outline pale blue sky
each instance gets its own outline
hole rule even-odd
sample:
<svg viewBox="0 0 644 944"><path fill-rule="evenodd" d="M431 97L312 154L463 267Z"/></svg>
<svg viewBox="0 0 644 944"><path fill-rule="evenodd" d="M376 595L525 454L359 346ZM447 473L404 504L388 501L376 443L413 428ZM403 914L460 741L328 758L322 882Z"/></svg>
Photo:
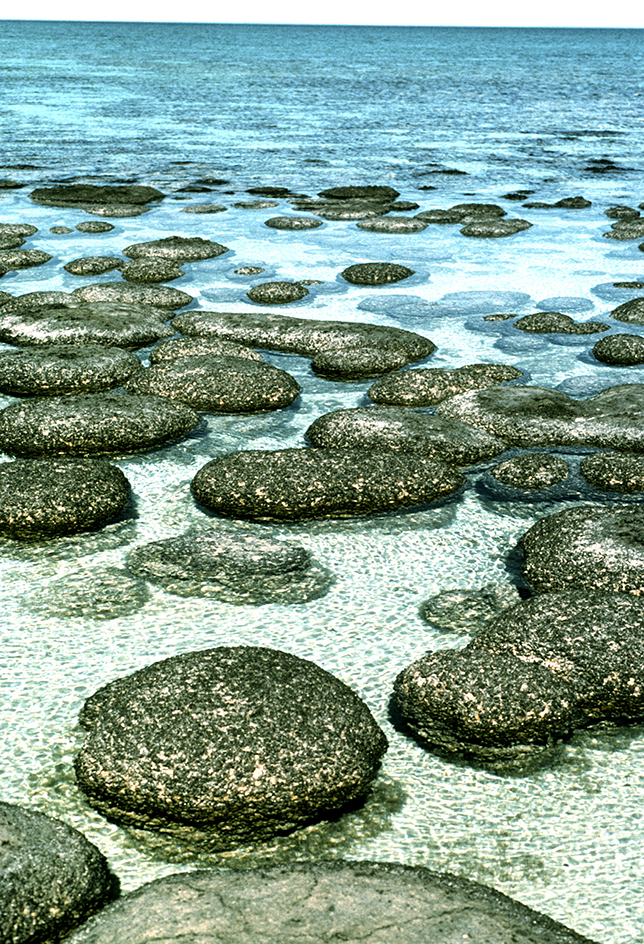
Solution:
<svg viewBox="0 0 644 944"><path fill-rule="evenodd" d="M106 3L87 4L87 0L23 0L14 14L1 13L0 18L12 19L223 22L322 23L392 25L531 26L644 28L644 5L640 3L608 3L592 0L542 0L538 3L523 3L506 0L465 0L449 4L435 0L397 3L368 0L315 0L307 3L302 0L236 0L235 5L222 6L207 0L110 0Z"/></svg>

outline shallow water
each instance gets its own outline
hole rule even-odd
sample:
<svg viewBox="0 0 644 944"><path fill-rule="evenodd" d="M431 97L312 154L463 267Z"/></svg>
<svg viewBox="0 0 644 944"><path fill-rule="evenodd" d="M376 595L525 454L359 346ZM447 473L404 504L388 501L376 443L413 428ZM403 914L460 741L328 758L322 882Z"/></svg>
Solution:
<svg viewBox="0 0 644 944"><path fill-rule="evenodd" d="M639 330L608 319L610 309L640 292L612 287L615 281L644 281L644 258L637 243L606 240L606 207L644 201L642 153L641 31L431 30L119 24L4 24L0 45L4 176L25 183L24 189L0 191L0 222L31 222L40 229L26 244L53 254L51 263L3 276L0 289L16 295L48 288L70 291L92 280L66 274L62 264L80 256L120 254L125 245L172 234L206 236L230 248L218 259L186 265L184 277L170 284L195 296L190 308L257 310L244 294L251 285L270 280L321 279L305 300L280 310L302 316L407 326L438 345L427 365L452 367L484 360L516 365L535 383L586 396L615 383L644 381L644 369L608 369L589 354L596 337L527 336L507 322L484 322L485 314L556 308L580 320L606 320L614 333ZM107 568L121 568L132 546L213 523L191 500L188 482L208 458L235 450L301 445L311 421L329 410L365 404L369 383L333 383L314 376L305 358L267 355L299 379L302 395L288 410L246 417L209 415L188 439L148 454L115 459L131 481L137 515L92 534L31 545L5 541L0 548L2 623L0 729L3 734L2 799L39 808L77 826L106 853L125 890L178 869L331 855L421 864L483 881L604 944L642 944L644 731L638 727L580 733L547 767L521 776L505 776L438 759L392 729L386 708L395 675L427 650L462 645L468 637L434 631L417 616L420 602L441 590L513 579L515 542L535 519L562 506L485 502L472 487L439 507L365 519L286 525L242 525L259 533L295 538L338 578L327 596L300 606L235 606L211 600L178 598L151 586L148 599L105 605L97 579ZM266 846L220 854L174 847L123 831L90 810L75 787L71 763L80 738L75 719L84 699L108 680L175 653L225 644L268 645L311 659L341 678L365 699L391 741L374 794L364 810ZM386 183L425 209L474 200L497 203L534 224L525 232L500 240L467 239L453 226L433 226L408 237L363 232L352 222L331 222L306 233L279 232L263 225L268 217L296 212L285 199L261 211L236 208L253 185L278 185L313 195L328 185ZM39 207L27 197L32 188L62 180L117 182L125 178L157 186L169 196L141 217L114 221L112 233L53 235L49 228L96 218L80 211ZM412 278L384 288L351 287L339 275L346 266L368 260L400 262L416 270ZM587 210L530 210L503 195L522 186L546 202L581 193L593 202ZM180 189L205 175L228 180L201 194ZM180 212L196 202L227 206L214 216ZM264 267L261 277L235 275L246 264Z"/></svg>

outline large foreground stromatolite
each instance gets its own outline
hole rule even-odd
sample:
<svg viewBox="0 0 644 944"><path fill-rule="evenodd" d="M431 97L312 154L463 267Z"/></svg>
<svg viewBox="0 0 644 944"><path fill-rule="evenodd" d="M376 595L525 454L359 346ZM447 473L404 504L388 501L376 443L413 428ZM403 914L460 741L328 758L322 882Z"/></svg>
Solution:
<svg viewBox="0 0 644 944"><path fill-rule="evenodd" d="M173 656L106 685L86 701L79 720L90 731L75 763L78 783L96 809L117 822L145 829L157 829L185 838L206 831L215 847L225 848L274 836L327 816L366 796L387 746L386 738L361 699L346 685L315 664L281 651L257 647L222 647Z"/></svg>
<svg viewBox="0 0 644 944"><path fill-rule="evenodd" d="M153 941L176 944L181 942L255 944L329 944L335 942L382 944L519 944L593 944L588 939L492 889L466 879L421 868L388 863L334 861L280 865L244 870L207 870L167 876L126 895L90 921L70 938L69 944L143 944Z"/></svg>
<svg viewBox="0 0 644 944"><path fill-rule="evenodd" d="M583 728L600 721L633 722L644 718L644 601L630 595L582 589L540 594L509 608L487 623L464 649L429 652L398 675L394 687L394 706L405 726L426 746L447 754L460 754L485 763L521 765L546 752L555 742L569 736L575 728Z"/></svg>

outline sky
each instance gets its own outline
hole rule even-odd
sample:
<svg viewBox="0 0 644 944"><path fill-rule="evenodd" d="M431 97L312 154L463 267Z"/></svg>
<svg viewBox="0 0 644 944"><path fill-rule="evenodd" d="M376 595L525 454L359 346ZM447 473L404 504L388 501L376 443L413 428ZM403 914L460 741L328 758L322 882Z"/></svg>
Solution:
<svg viewBox="0 0 644 944"><path fill-rule="evenodd" d="M238 0L224 9L210 0L120 0L110 0L106 3L87 4L87 0L22 0L13 13L1 13L0 19L39 20L74 20L274 23L450 26L618 27L623 28L644 28L644 3L607 3L594 0L542 0L538 3L522 3L515 0L461 0L452 4L430 0L405 0L401 3L369 0L278 0Z"/></svg>

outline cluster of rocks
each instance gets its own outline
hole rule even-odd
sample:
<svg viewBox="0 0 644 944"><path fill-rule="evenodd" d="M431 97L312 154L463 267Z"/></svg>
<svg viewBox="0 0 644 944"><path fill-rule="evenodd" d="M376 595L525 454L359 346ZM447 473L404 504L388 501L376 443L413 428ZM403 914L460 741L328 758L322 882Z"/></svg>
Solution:
<svg viewBox="0 0 644 944"><path fill-rule="evenodd" d="M443 225L461 225L460 231L463 236L482 238L499 238L513 235L532 227L531 223L522 219L504 219L506 212L503 208L495 204L475 203L457 204L449 209L433 209L421 212L414 218L426 224Z"/></svg>
<svg viewBox="0 0 644 944"><path fill-rule="evenodd" d="M235 342L250 347L297 354L312 358L311 368L320 375L337 379L360 379L385 373L429 356L435 349L435 345L427 338L403 329L379 325L297 318L274 313L236 312L218 312L191 310L176 316L171 324L175 329L188 337L209 339L217 338Z"/></svg>

